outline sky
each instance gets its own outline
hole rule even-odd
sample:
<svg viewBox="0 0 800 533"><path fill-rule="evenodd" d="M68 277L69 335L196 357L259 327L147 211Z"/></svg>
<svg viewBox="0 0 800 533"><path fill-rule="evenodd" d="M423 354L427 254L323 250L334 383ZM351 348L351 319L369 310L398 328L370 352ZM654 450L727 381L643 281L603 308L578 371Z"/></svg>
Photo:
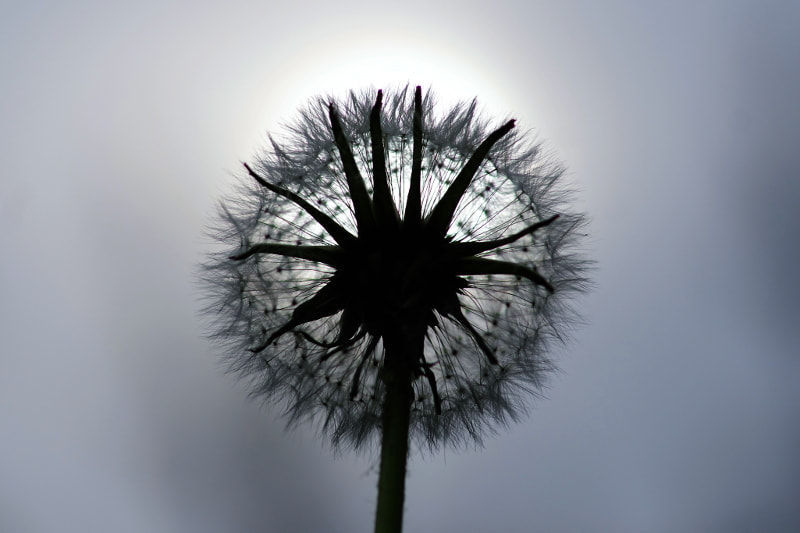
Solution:
<svg viewBox="0 0 800 533"><path fill-rule="evenodd" d="M406 531L625 533L800 531L800 309L800 287L795 274L800 255L800 8L796 1L558 2L525 1L293 2L226 1L50 2L35 0L5 5L0 31L0 531L14 533L87 532L368 532L372 527L377 481L376 454L334 453L311 427L287 432L278 412L248 399L246 388L222 370L218 349L206 340L196 270L212 245L204 234L218 200L232 187L239 169L312 95L372 85L418 84L435 89L443 101L477 97L488 114L514 118L546 142L568 167L567 179L579 191L577 207L590 215L588 256L597 262L593 290L579 301L585 323L558 352L560 370L525 420L487 439L483 448L411 454L407 484Z"/></svg>

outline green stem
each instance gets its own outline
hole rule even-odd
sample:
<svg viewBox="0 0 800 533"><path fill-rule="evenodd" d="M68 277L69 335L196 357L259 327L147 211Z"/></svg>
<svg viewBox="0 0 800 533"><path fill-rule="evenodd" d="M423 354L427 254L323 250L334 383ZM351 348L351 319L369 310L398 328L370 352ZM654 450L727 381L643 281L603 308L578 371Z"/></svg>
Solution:
<svg viewBox="0 0 800 533"><path fill-rule="evenodd" d="M412 391L411 383L408 377L396 375L384 379L386 390L383 408L381 454L378 488L378 498L375 527L375 533L400 533L402 529L409 427L410 407Z"/></svg>
<svg viewBox="0 0 800 533"><path fill-rule="evenodd" d="M413 400L412 375L410 362L420 359L424 344L424 326L413 328L400 328L399 335L384 336L385 359L381 377L385 388L382 418L381 458L378 486L378 498L375 525L375 533L401 533L402 529L411 404Z"/></svg>

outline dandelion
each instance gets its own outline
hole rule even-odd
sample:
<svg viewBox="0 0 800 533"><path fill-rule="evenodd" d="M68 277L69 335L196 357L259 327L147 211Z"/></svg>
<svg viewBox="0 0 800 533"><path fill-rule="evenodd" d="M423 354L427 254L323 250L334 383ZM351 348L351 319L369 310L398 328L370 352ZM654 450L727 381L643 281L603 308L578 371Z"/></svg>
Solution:
<svg viewBox="0 0 800 533"><path fill-rule="evenodd" d="M230 368L250 383L254 395L284 407L290 424L313 419L336 447L380 444L381 454L376 531L401 531L406 460L410 438L432 450L443 444L480 443L485 434L519 418L553 366L546 347L554 340L562 340L574 318L570 298L586 286L586 264L578 250L584 218L569 209L569 194L561 184L562 168L515 129L513 119L490 130L472 101L436 114L432 97L404 88L384 99L383 91L352 93L340 100L317 101L303 111L284 142L275 141L251 164L244 164L248 176L235 197L222 204L217 237L227 248L208 262L206 275L217 340L224 344Z"/></svg>

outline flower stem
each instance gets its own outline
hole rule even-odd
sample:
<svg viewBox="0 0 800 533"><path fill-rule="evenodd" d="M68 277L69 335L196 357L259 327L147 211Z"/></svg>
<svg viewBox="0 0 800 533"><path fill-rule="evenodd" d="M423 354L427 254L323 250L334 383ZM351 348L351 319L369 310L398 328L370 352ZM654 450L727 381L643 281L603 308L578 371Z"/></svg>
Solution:
<svg viewBox="0 0 800 533"><path fill-rule="evenodd" d="M375 533L400 533L402 529L406 468L408 449L409 418L411 395L411 384L409 379L404 379L397 375L397 379L386 380L386 394L383 407L382 421L383 421L377 510L376 514Z"/></svg>
<svg viewBox="0 0 800 533"><path fill-rule="evenodd" d="M384 337L385 362L381 377L385 388L382 419L381 459L378 486L378 498L375 525L375 533L401 533L402 528L409 435L410 411L413 395L411 367L408 363L411 353L420 358L424 344L424 326L421 328L408 328L394 339ZM411 329L417 329L417 335L409 334Z"/></svg>

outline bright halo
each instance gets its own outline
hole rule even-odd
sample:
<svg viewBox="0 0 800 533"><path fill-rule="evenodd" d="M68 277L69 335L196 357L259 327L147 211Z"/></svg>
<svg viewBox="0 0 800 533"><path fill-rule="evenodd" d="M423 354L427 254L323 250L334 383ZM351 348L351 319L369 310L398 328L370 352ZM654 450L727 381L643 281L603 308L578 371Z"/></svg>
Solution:
<svg viewBox="0 0 800 533"><path fill-rule="evenodd" d="M485 65L475 65L475 60L433 43L426 47L425 41L413 44L385 36L378 42L372 42L368 47L362 42L341 42L325 50L316 50L301 61L296 61L287 74L286 96L290 99L302 101L311 96L328 93L340 95L350 90L372 86L389 90L393 87L409 84L413 86L420 85L427 90L432 89L437 96L437 100L446 107L456 102L478 97L480 106L490 113L502 116L509 112L508 100L492 81L492 71Z"/></svg>

